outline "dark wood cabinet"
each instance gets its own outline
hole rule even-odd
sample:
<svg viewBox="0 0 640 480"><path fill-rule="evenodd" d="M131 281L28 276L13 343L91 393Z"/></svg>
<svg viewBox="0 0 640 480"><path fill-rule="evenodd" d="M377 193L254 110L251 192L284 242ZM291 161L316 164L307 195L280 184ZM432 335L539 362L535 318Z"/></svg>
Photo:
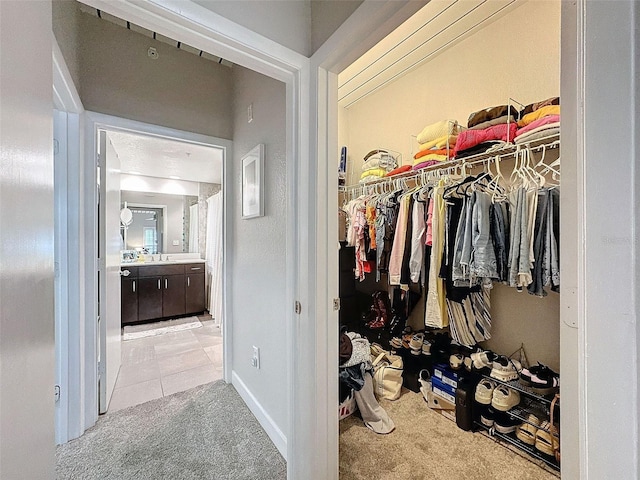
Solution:
<svg viewBox="0 0 640 480"><path fill-rule="evenodd" d="M130 275L122 277L121 286L122 299L121 318L122 325L156 319L180 316L186 314L202 312L205 308L205 284L204 263L178 264L121 267L122 271L128 270Z"/></svg>
<svg viewBox="0 0 640 480"><path fill-rule="evenodd" d="M204 271L189 271L188 268L185 274L186 280L185 285L186 313L198 313L204 311L205 307L205 275Z"/></svg>
<svg viewBox="0 0 640 480"><path fill-rule="evenodd" d="M162 276L141 277L138 278L138 321L148 320L163 317L162 304Z"/></svg>
<svg viewBox="0 0 640 480"><path fill-rule="evenodd" d="M163 276L162 281L163 285L162 296L162 317L168 317L182 315L185 313L185 274L180 275L173 275Z"/></svg>
<svg viewBox="0 0 640 480"><path fill-rule="evenodd" d="M126 324L133 323L138 321L138 279L135 277L123 277L121 279L121 323Z"/></svg>

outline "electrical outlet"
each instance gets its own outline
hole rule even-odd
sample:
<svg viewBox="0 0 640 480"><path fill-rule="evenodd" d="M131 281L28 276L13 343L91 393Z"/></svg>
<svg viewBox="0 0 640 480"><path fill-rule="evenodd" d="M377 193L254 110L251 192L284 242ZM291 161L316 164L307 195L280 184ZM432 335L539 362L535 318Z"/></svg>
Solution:
<svg viewBox="0 0 640 480"><path fill-rule="evenodd" d="M259 347L253 346L253 357L252 355L251 365L257 369L260 369L260 351Z"/></svg>
<svg viewBox="0 0 640 480"><path fill-rule="evenodd" d="M180 245L180 241L178 240L173 240L172 245L174 246L178 246Z"/></svg>

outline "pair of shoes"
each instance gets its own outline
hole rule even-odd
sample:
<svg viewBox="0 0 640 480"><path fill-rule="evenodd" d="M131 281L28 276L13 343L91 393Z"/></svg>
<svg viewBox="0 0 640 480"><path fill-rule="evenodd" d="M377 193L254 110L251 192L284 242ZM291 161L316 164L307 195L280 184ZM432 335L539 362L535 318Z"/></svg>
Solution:
<svg viewBox="0 0 640 480"><path fill-rule="evenodd" d="M430 342L426 339L425 339L422 346L421 353L424 355L430 356L431 354L431 342Z"/></svg>
<svg viewBox="0 0 640 480"><path fill-rule="evenodd" d="M424 342L424 335L425 334L421 333L414 334L409 342L409 346L413 355L419 355L422 353L422 349Z"/></svg>
<svg viewBox="0 0 640 480"><path fill-rule="evenodd" d="M536 434L540 426L540 421L534 414L529 414L527 418L527 422L517 427L516 432L516 437L524 443L531 446L535 445L536 438Z"/></svg>
<svg viewBox="0 0 640 480"><path fill-rule="evenodd" d="M491 368L493 361L496 356L493 352L489 351L483 351L479 352L473 353L470 356L471 363L473 368L478 371L487 368Z"/></svg>
<svg viewBox="0 0 640 480"><path fill-rule="evenodd" d="M555 393L559 387L559 374L550 369L549 367L538 362L539 364L528 369L523 369L519 375L519 381L523 384L531 387L537 393L544 395Z"/></svg>
<svg viewBox="0 0 640 480"><path fill-rule="evenodd" d="M495 409L504 413L520 403L520 393L504 385L496 385L496 383L487 379L483 379L477 385L475 393L475 400L479 403L485 405L490 405Z"/></svg>
<svg viewBox="0 0 640 480"><path fill-rule="evenodd" d="M473 363L470 357L469 356L465 356L463 360L463 364L466 371L471 372L472 372L472 367Z"/></svg>
<svg viewBox="0 0 640 480"><path fill-rule="evenodd" d="M519 378L519 374L522 370L522 366L517 360L511 359L503 355L498 355L493 361L490 376L499 380L506 382L517 379Z"/></svg>
<svg viewBox="0 0 640 480"><path fill-rule="evenodd" d="M462 354L456 353L458 354L454 354L450 355L449 360L449 364L451 369L456 371L461 369L463 365L464 358Z"/></svg>
<svg viewBox="0 0 640 480"><path fill-rule="evenodd" d="M495 413L494 424L494 428L497 432L505 434L512 433L517 430L516 429L522 422L521 420L511 416L507 413L499 411Z"/></svg>
<svg viewBox="0 0 640 480"><path fill-rule="evenodd" d="M496 411L489 405L481 410L480 417L480 422L485 426L490 428L494 426Z"/></svg>
<svg viewBox="0 0 640 480"><path fill-rule="evenodd" d="M393 337L390 342L390 346L395 349L399 349L403 347L402 340L400 337Z"/></svg>
<svg viewBox="0 0 640 480"><path fill-rule="evenodd" d="M536 449L543 454L555 459L555 452L559 445L559 435L556 427L545 420L540 426L535 435L535 441L534 445Z"/></svg>

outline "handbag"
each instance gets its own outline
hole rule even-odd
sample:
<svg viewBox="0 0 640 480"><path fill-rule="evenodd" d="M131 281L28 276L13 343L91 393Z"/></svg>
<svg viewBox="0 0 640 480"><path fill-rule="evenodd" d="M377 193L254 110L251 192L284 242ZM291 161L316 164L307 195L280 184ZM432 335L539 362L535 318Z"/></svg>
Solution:
<svg viewBox="0 0 640 480"><path fill-rule="evenodd" d="M390 400L394 400L399 399L403 382L402 373L403 375L403 362L400 356L384 351L377 356L373 362L374 373L373 376L373 383L374 391L378 398L384 398Z"/></svg>

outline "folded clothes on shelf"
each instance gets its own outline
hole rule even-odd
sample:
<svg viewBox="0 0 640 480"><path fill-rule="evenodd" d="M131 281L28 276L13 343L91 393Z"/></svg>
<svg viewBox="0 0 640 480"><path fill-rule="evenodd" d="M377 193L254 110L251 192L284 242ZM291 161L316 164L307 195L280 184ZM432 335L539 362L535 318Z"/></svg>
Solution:
<svg viewBox="0 0 640 480"><path fill-rule="evenodd" d="M482 123L508 115L517 116L518 112L513 106L501 105L502 106L489 107L473 113L469 116L466 127L471 128Z"/></svg>
<svg viewBox="0 0 640 480"><path fill-rule="evenodd" d="M418 150L420 151L432 149L446 149L448 144L450 148L454 147L457 140L457 134L452 134L450 135L444 135L428 142L419 144Z"/></svg>
<svg viewBox="0 0 640 480"><path fill-rule="evenodd" d="M520 111L519 118L523 118L524 116L537 110L543 107L551 105L560 105L560 97L552 97L541 101L537 102L527 105L524 109Z"/></svg>
<svg viewBox="0 0 640 480"><path fill-rule="evenodd" d="M517 128L517 124L498 124L482 130L467 130L459 134L454 150L455 154L459 151L465 150L473 147L481 143L493 140L512 141L515 136Z"/></svg>
<svg viewBox="0 0 640 480"><path fill-rule="evenodd" d="M443 120L427 126L417 135L417 143L424 144L447 135L458 134L459 126L456 120Z"/></svg>
<svg viewBox="0 0 640 480"><path fill-rule="evenodd" d="M537 120L546 116L553 115L560 115L560 105L549 105L538 109L528 114L523 116L518 122L518 127L523 127Z"/></svg>
<svg viewBox="0 0 640 480"><path fill-rule="evenodd" d="M500 117L480 123L468 129L475 130L481 130L496 125L510 123L517 123L516 118L512 115L505 115Z"/></svg>

